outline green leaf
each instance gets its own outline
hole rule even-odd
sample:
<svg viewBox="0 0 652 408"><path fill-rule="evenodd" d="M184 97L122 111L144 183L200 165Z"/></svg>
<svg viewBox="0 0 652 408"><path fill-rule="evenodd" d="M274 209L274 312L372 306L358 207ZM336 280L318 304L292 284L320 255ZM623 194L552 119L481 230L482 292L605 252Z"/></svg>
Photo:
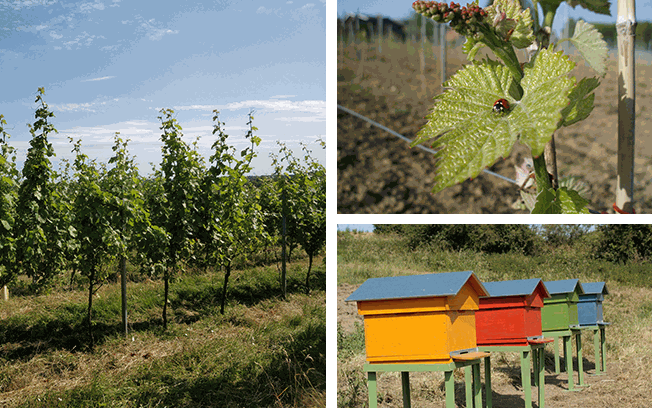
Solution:
<svg viewBox="0 0 652 408"><path fill-rule="evenodd" d="M591 93L600 83L597 78L583 78L572 90L568 97L570 101L568 106L562 110L562 120L559 127L564 126L568 126L585 119L592 113L595 94Z"/></svg>
<svg viewBox="0 0 652 408"><path fill-rule="evenodd" d="M470 177L476 177L482 169L493 164L497 159L508 155L517 137L516 133L510 131L506 114L498 114L492 110L494 102L501 98L511 98L508 94L512 81L511 74L505 66L490 60L480 62L475 62L461 70L447 81L446 86L451 89L436 97L437 103L428 118L429 122L419 131L417 139L410 145L414 146L422 142L438 137L432 147L439 151L434 155L438 160L434 191L437 192L451 185L461 182Z"/></svg>
<svg viewBox="0 0 652 408"><path fill-rule="evenodd" d="M606 72L606 62L608 55L607 45L603 38L602 34L592 25L581 20L576 23L574 34L570 41L578 50L590 66L600 74L604 76Z"/></svg>
<svg viewBox="0 0 652 408"><path fill-rule="evenodd" d="M578 5L590 11L600 14L611 15L610 10L610 0L570 0L566 2L574 8Z"/></svg>
<svg viewBox="0 0 652 408"><path fill-rule="evenodd" d="M543 190L537 196L537 201L531 214L588 214L589 212L587 208L588 201L581 197L576 191L570 190L564 187L562 187L555 191L553 188Z"/></svg>
<svg viewBox="0 0 652 408"><path fill-rule="evenodd" d="M519 104L515 107L509 124L520 131L520 141L530 147L533 156L537 157L542 154L546 143L550 140L561 118L561 110L568 105L568 96L575 80L566 76L572 70L575 64L561 52L555 53L548 49L542 49L537 56L533 65L529 64L524 67L524 77L521 83L525 94Z"/></svg>
<svg viewBox="0 0 652 408"><path fill-rule="evenodd" d="M411 146L434 139L433 148L438 152L434 155L438 160L433 193L476 176L486 167L493 165L498 159L509 154L517 138L530 147L534 156L539 156L556 129L561 117L561 111L568 103L568 92L575 81L565 76L573 67L574 63L561 54L544 49L539 54L534 64L525 67L522 84L524 93L521 102L514 99L515 85L510 71L502 64L489 60L474 63L459 71L446 84L449 90L435 98L437 102L428 118L428 122L420 131ZM493 109L495 102L502 98L510 104L512 108L503 113L496 113Z"/></svg>

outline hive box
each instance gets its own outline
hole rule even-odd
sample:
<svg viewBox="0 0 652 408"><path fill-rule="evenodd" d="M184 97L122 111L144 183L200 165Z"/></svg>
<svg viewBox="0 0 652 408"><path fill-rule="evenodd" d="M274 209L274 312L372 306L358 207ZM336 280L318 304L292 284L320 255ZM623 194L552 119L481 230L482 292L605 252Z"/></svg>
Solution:
<svg viewBox="0 0 652 408"><path fill-rule="evenodd" d="M579 296L578 311L578 318L580 326L594 326L600 323L604 323L603 318L603 305L604 295L609 294L605 282L595 282L591 283L583 283L582 286L584 294Z"/></svg>
<svg viewBox="0 0 652 408"><path fill-rule="evenodd" d="M487 291L472 271L468 271L368 279L346 301L357 301L358 313L364 317L366 355L368 363L452 363L451 354L462 353L466 351L477 351L476 336L475 313L479 306L479 297L488 295Z"/></svg>
<svg viewBox="0 0 652 408"><path fill-rule="evenodd" d="M541 279L529 279L483 283L490 296L480 298L479 309L476 313L476 329L478 346L528 346L531 340L542 338L541 309L544 304L544 298L550 298L549 294Z"/></svg>
<svg viewBox="0 0 652 408"><path fill-rule="evenodd" d="M574 327L579 325L577 304L579 300L579 295L583 294L583 290L578 279L567 279L569 280L549 281L543 282L552 297L544 300L544 306L542 310L542 331L552 331L569 330L570 327Z"/></svg>

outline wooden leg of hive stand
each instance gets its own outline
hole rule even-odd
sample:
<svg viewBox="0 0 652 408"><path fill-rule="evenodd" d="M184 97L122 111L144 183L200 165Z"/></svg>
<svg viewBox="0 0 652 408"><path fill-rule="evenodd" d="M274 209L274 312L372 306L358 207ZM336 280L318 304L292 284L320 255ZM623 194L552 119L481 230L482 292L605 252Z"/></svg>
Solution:
<svg viewBox="0 0 652 408"><path fill-rule="evenodd" d="M558 339L557 337L553 337L554 341L553 343L554 345L555 365L555 372L556 374L560 374L560 359Z"/></svg>
<svg viewBox="0 0 652 408"><path fill-rule="evenodd" d="M480 359L478 359L476 364L473 364L473 386L474 396L475 408L482 408L482 396L481 389L480 366Z"/></svg>
<svg viewBox="0 0 652 408"><path fill-rule="evenodd" d="M464 367L465 377L465 385L466 403L466 407L473 407L473 392L472 387L473 383L472 368L471 366Z"/></svg>
<svg viewBox="0 0 652 408"><path fill-rule="evenodd" d="M602 364L600 356L601 356L600 337L599 329L592 329L593 335L595 363L595 375L600 375L602 374L601 370Z"/></svg>
<svg viewBox="0 0 652 408"><path fill-rule="evenodd" d="M568 376L568 391L574 391L574 382L573 369L572 346L572 336L563 336L563 343L564 355L566 363L566 369Z"/></svg>
<svg viewBox="0 0 652 408"><path fill-rule="evenodd" d="M531 383L530 379L531 375L530 370L530 362L529 351L523 351L521 357L521 365L522 385L525 396L525 408L532 408L531 389Z"/></svg>
<svg viewBox="0 0 652 408"><path fill-rule="evenodd" d="M583 361L582 345L581 336L581 331L577 331L576 336L576 343L578 366L578 386L587 386L584 382Z"/></svg>
<svg viewBox="0 0 652 408"><path fill-rule="evenodd" d="M445 375L446 408L455 408L455 398L454 381L453 370L449 371L445 371L444 375Z"/></svg>
<svg viewBox="0 0 652 408"><path fill-rule="evenodd" d="M602 359L602 370L605 374L606 372L606 328L601 326L600 330Z"/></svg>
<svg viewBox="0 0 652 408"><path fill-rule="evenodd" d="M377 391L376 372L368 372L368 382L369 404L369 408L377 408Z"/></svg>
<svg viewBox="0 0 652 408"><path fill-rule="evenodd" d="M534 386L538 386L538 382L539 378L538 373L539 372L538 367L539 363L538 354L538 349L532 349L532 362L533 380L532 385Z"/></svg>
<svg viewBox="0 0 652 408"><path fill-rule="evenodd" d="M538 400L539 408L544 408L545 394L544 395L545 383L545 349L546 348L542 347L538 349L538 362L539 360L537 376L538 374Z"/></svg>
<svg viewBox="0 0 652 408"><path fill-rule="evenodd" d="M492 394L491 379L491 367L490 356L484 358L485 366L485 382L486 404L486 408L493 408Z"/></svg>
<svg viewBox="0 0 652 408"><path fill-rule="evenodd" d="M401 372L402 380L403 402L403 407L406 408L411 408L410 386L409 379L409 372Z"/></svg>

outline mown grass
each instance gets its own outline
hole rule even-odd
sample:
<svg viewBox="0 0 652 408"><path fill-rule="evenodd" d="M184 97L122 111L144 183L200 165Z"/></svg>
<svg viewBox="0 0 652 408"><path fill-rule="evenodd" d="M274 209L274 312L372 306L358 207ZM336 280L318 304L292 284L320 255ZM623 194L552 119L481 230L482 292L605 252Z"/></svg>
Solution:
<svg viewBox="0 0 652 408"><path fill-rule="evenodd" d="M219 314L223 273L197 273L179 276L171 285L168 331L163 331L161 321L163 290L161 282L148 280L128 284L130 334L127 340L121 332L120 307L120 288L118 284L107 285L99 291L93 305L95 348L90 350L83 320L86 312L86 293L82 290L54 289L47 295L13 297L0 308L0 406L33 407L81 407L96 406L119 407L262 407L325 406L326 341L325 310L325 265L320 258L316 263L311 295L303 294L307 260L301 259L288 265L288 299L281 300L276 266L263 266L235 271L229 283L226 314Z"/></svg>
<svg viewBox="0 0 652 408"><path fill-rule="evenodd" d="M578 278L581 282L606 281L610 294L605 298L604 307L605 320L613 324L607 328L607 363L609 376L593 392L591 388L582 394L595 392L595 406L647 406L652 389L649 380L648 356L652 355L652 265L645 263L620 265L592 258L590 245L550 249L531 257L513 253L495 254L467 251L445 251L432 246L422 246L412 250L408 248L406 240L394 235L360 234L340 232L338 236L338 284L360 285L368 278L438 272L473 270L482 281L535 278L547 280ZM359 316L354 316L357 320L347 331L338 326L338 407L364 407L367 400L366 380L361 366L365 363L364 330ZM415 375L411 378L412 404L427 404L443 400L443 377ZM520 364L517 355L501 354L492 361L492 381L495 387L507 383L520 388ZM395 372L381 376L378 398L386 406L399 406L402 392L400 378ZM584 333L582 342L586 368L592 370L595 364L592 334ZM567 406L583 406L568 393L561 402ZM551 346L546 357L548 373L554 372ZM523 406L520 399L514 406ZM627 392L622 388L627 384Z"/></svg>

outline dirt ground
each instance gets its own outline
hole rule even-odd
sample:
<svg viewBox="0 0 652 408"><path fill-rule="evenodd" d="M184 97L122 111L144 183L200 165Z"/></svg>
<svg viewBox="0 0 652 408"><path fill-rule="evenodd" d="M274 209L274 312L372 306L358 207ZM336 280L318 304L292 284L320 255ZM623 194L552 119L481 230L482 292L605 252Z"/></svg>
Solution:
<svg viewBox="0 0 652 408"><path fill-rule="evenodd" d="M574 382L578 391L568 392L567 373L555 374L552 347L547 347L545 374L545 406L549 408L606 408L619 407L646 408L650 407L649 396L649 386L652 375L648 375L650 380L640 379L641 366L649 360L649 356L641 356L639 362L619 357L611 353L608 346L607 359L607 373L595 376L595 365L591 337L583 336L584 369L585 387L578 387L577 361L575 360ZM515 353L492 353L492 390L493 406L503 408L515 408L524 406L524 395L521 385L519 356ZM364 354L346 360L338 359L338 406L357 407L366 407L367 395L366 383L362 367L365 362ZM442 373L412 373L410 377L412 405L443 407L445 394ZM345 299L356 289L357 285L342 284L338 286L337 298L338 322L343 333L351 333L355 327L355 322L362 324L363 320L357 313L355 302L346 303ZM378 392L384 398L378 407L402 407L402 392L400 375L396 373L388 373L379 375ZM462 370L455 370L457 406L465 406L464 379ZM537 406L537 388L532 386L533 405ZM484 380L484 367L480 375Z"/></svg>
<svg viewBox="0 0 652 408"><path fill-rule="evenodd" d="M528 213L512 207L519 199L518 188L513 184L485 174L433 195L434 161L432 155L413 147L394 136L338 109L338 213L374 213L378 214L415 213ZM439 49L427 50L424 56L425 69L421 72L419 48L408 44L385 43L379 55L374 44L360 47L340 44L338 50L338 104L355 111L411 139L426 122L425 118L432 106L432 98L442 92L439 70ZM617 154L617 64L612 55L608 63L608 71L596 92L595 107L588 119L558 131L555 137L559 175L577 177L588 185L589 191L584 195L593 210L613 212L612 205L615 201ZM638 214L652 212L652 137L650 133L650 112L652 108L652 67L640 60L636 67L636 81L635 210ZM517 143L510 156L489 169L512 179L516 178L514 167L530 154L527 148ZM458 47L448 51L447 75L451 77L467 60ZM595 72L585 66L580 56L574 56L577 66L571 74L580 79L586 76L596 76Z"/></svg>

